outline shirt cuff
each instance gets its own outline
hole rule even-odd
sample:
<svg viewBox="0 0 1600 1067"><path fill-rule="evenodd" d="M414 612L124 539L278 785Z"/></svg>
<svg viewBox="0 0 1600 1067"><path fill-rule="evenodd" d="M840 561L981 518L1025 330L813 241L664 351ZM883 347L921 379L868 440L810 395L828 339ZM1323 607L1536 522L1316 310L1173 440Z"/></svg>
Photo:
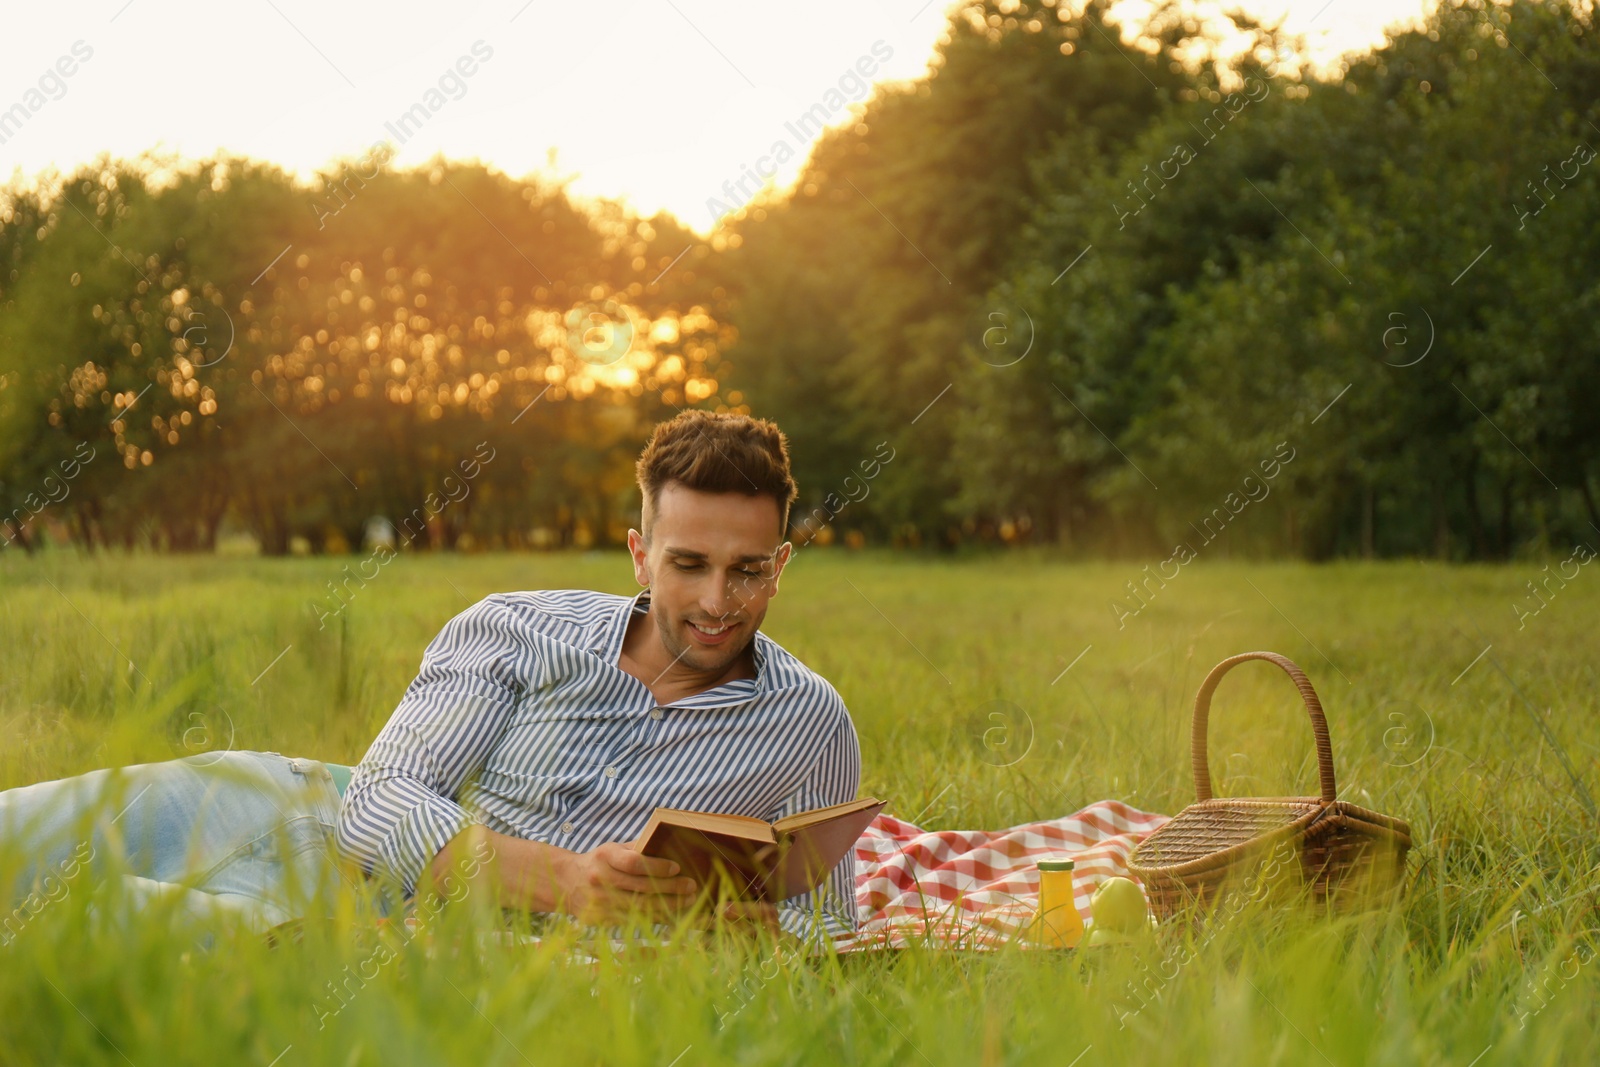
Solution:
<svg viewBox="0 0 1600 1067"><path fill-rule="evenodd" d="M778 921L781 929L807 943L830 942L851 936L857 932L857 924L853 916L842 914L825 906L814 912L810 900L797 900L781 903L778 908Z"/></svg>
<svg viewBox="0 0 1600 1067"><path fill-rule="evenodd" d="M463 831L479 822L465 808L436 794L421 799L396 822L377 852L379 861L372 873L380 878L398 881L406 895L414 894L416 886L440 850Z"/></svg>

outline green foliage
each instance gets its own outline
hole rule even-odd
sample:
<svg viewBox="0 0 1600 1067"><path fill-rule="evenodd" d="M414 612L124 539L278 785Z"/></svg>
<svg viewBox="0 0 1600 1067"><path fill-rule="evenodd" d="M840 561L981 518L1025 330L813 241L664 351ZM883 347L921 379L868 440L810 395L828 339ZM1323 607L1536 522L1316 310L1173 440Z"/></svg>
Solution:
<svg viewBox="0 0 1600 1067"><path fill-rule="evenodd" d="M883 480L869 506L879 528L906 529L913 537L942 535L960 471L952 456L951 410L968 403L966 383L978 361L971 352L989 325L982 298L999 279L1031 206L1052 189L1033 167L1040 154L1063 142L1085 159L1134 135L1186 81L1154 59L1125 50L1103 24L1103 3L1063 22L1048 4L978 4L955 12L936 67L924 81L879 91L856 124L831 131L818 144L794 198L760 207L741 232L743 243L730 265L741 351L748 349L767 365L759 370L740 357L745 392L803 443L802 483L825 491L879 440L891 440L898 451L895 477ZM937 401L945 407L923 422L921 410ZM1002 424L999 439L1013 439Z"/></svg>
<svg viewBox="0 0 1600 1067"><path fill-rule="evenodd" d="M904 463L863 509L882 528L947 539L1006 526L1058 545L1166 553L1282 440L1302 450L1277 499L1231 533L1216 552L1496 557L1593 536L1597 447L1580 397L1597 395L1591 307L1597 230L1589 159L1600 142L1600 66L1589 8L1565 3L1490 5L1459 0L1323 81L1287 61L1292 43L1239 17L1253 44L1226 62L1175 4L1159 9L1130 48L1096 3L1077 16L1023 3L970 3L955 14L939 65L924 82L879 94L857 124L823 140L791 201L765 205L746 222L734 319L741 331L738 380L762 411L805 425L823 483L838 458L886 436L902 448Z"/></svg>
<svg viewBox="0 0 1600 1067"><path fill-rule="evenodd" d="M720 350L730 339L690 257L657 280L689 238L672 219L636 220L605 203L580 211L559 188L454 163L396 172L380 151L330 168L320 190L306 189L270 166L225 157L187 168L102 161L39 193L16 192L0 217L0 250L13 267L0 281L0 512L10 523L8 540L29 545L41 524L23 525L49 507L83 545L146 543L173 550L210 549L229 515L270 554L283 554L297 535L318 552L331 542L359 550L369 516L388 515L408 546L524 543L530 528L544 526L558 543L572 543L581 525L595 541L615 540L632 458L648 425L714 393ZM60 465L74 456L89 459L68 478Z"/></svg>
<svg viewBox="0 0 1600 1067"><path fill-rule="evenodd" d="M1239 13L1206 25L1173 0L1138 25L1110 23L1108 1L972 0L957 7L927 75L877 91L816 144L793 192L752 202L706 243L668 216L640 221L614 203L575 204L560 185L442 161L400 172L379 154L335 164L309 189L269 165L224 157L184 168L159 159L102 162L10 192L0 213L0 529L26 547L55 519L80 543L209 549L228 528L245 529L267 553L360 546L365 521L377 514L421 532L404 546L615 542L636 506L628 468L649 424L694 403L773 417L791 436L803 516L852 508L830 531L904 545L1004 540L1160 558L1181 550L1205 515L1241 516L1203 546L1217 555L1509 557L1567 548L1600 532L1596 286L1600 69L1591 4L1448 0L1412 29L1320 76L1299 63L1294 40ZM1247 517L1226 500L1282 444L1297 459ZM464 500L434 507L480 445L493 455ZM860 495L845 480L888 447L895 466ZM631 334L634 349L612 365L608 347Z"/></svg>

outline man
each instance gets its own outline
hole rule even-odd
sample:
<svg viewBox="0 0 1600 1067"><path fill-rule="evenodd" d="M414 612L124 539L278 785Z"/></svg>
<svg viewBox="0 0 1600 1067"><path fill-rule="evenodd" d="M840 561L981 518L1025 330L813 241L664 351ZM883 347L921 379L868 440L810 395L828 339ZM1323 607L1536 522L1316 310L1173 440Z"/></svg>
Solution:
<svg viewBox="0 0 1600 1067"><path fill-rule="evenodd" d="M0 833L42 842L18 885L36 897L41 878L98 845L113 855L112 869L134 892L174 897L198 911L236 909L262 925L297 915L337 874L327 841L381 882L408 894L483 856L501 904L593 922L633 915L667 918L690 908L701 888L665 860L642 856L628 845L657 806L774 818L855 798L860 753L849 713L833 688L759 630L792 548L783 538L795 490L783 433L763 419L689 411L657 427L636 466L643 502L641 528L627 535L636 579L645 589L633 597L572 590L494 594L452 619L425 651L421 669L352 776L343 768L266 753L230 753L87 775L0 793ZM731 904L724 917L808 936L845 934L855 927L853 858L847 856L815 892L779 904ZM90 821L82 813L96 801L103 810Z"/></svg>
<svg viewBox="0 0 1600 1067"><path fill-rule="evenodd" d="M858 743L848 711L831 686L758 630L792 549L783 536L795 490L783 433L763 419L689 411L657 427L636 468L643 500L641 529L627 535L636 580L646 589L632 598L581 591L494 594L450 621L427 650L418 676L355 772L337 822L340 847L370 870L412 889L427 869L438 875L469 850L494 849L501 901L533 910L596 918L636 911L669 915L690 903L697 888L669 862L643 856L626 845L658 806L774 818L855 798L859 777ZM815 908L832 934L854 929L854 862L846 858L817 893L785 902L776 915L768 905L746 905L731 914L807 935Z"/></svg>

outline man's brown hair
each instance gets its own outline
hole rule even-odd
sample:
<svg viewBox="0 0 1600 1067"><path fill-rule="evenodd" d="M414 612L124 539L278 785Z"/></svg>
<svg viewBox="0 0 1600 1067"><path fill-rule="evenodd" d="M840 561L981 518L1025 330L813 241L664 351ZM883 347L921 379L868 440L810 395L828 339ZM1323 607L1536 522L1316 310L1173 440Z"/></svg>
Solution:
<svg viewBox="0 0 1600 1067"><path fill-rule="evenodd" d="M709 412L692 409L656 426L636 465L637 480L649 515L657 505L662 487L673 481L693 490L714 493L739 492L749 496L768 495L774 499L780 516L780 536L787 532L790 507L799 493L791 472L786 435L772 422L738 414Z"/></svg>

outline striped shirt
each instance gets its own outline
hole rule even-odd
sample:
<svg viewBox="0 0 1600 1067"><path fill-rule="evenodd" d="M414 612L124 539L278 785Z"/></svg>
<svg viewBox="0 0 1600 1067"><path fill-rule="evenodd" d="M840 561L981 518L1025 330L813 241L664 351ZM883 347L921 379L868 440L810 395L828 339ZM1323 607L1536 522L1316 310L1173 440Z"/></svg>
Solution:
<svg viewBox="0 0 1600 1067"><path fill-rule="evenodd" d="M848 711L834 688L759 630L752 643L756 678L736 679L667 705L658 705L645 685L617 665L629 619L648 612L649 589L632 597L577 590L512 592L491 595L450 620L425 650L418 675L354 772L337 824L340 849L377 877L399 881L409 893L442 846L475 822L495 831L576 852L634 839L657 806L773 819L855 798L859 783L859 744ZM853 850L815 891L779 904L780 925L798 936L847 934L856 928Z"/></svg>

